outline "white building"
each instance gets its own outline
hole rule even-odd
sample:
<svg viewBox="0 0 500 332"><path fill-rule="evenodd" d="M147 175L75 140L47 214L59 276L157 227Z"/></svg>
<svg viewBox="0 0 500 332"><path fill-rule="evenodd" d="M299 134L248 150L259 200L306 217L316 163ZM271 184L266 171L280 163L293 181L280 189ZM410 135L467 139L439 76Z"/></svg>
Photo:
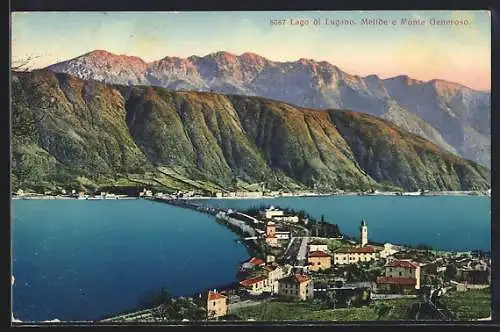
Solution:
<svg viewBox="0 0 500 332"><path fill-rule="evenodd" d="M312 243L308 245L308 250L309 252L318 251L328 252L328 245L326 244L316 243Z"/></svg>
<svg viewBox="0 0 500 332"><path fill-rule="evenodd" d="M388 243L384 244L384 249L379 252L381 258L386 258L393 255L394 254L399 251L392 245L393 244Z"/></svg>
<svg viewBox="0 0 500 332"><path fill-rule="evenodd" d="M284 216L284 211L277 209L272 206L271 207L260 212L261 216L266 219L271 219L274 217Z"/></svg>
<svg viewBox="0 0 500 332"><path fill-rule="evenodd" d="M359 262L367 262L373 260L378 260L378 251L374 247L370 246L364 246L366 247L354 248L340 248L334 252L334 265L356 264Z"/></svg>
<svg viewBox="0 0 500 332"><path fill-rule="evenodd" d="M272 217L273 220L281 222L296 223L300 222L299 221L299 217L298 216L284 215L282 216L276 216Z"/></svg>
<svg viewBox="0 0 500 332"><path fill-rule="evenodd" d="M278 239L289 239L290 237L290 232L275 232L275 237Z"/></svg>

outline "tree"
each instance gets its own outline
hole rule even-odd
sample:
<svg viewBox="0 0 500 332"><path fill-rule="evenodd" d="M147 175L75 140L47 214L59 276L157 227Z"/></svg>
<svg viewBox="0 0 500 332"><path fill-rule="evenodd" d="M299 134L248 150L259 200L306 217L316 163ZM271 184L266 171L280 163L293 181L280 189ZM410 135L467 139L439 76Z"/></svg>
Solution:
<svg viewBox="0 0 500 332"><path fill-rule="evenodd" d="M444 273L445 277L449 280L452 280L456 278L457 276L458 271L456 266L453 264L451 264L447 266L445 271Z"/></svg>
<svg viewBox="0 0 500 332"><path fill-rule="evenodd" d="M337 294L335 290L331 291L329 291L327 295L329 304L329 306L333 307L333 309L336 309L336 306L338 302Z"/></svg>
<svg viewBox="0 0 500 332"><path fill-rule="evenodd" d="M377 302L375 306L375 311L377 314L377 319L380 320L386 317L389 313L392 308L390 306L383 302Z"/></svg>

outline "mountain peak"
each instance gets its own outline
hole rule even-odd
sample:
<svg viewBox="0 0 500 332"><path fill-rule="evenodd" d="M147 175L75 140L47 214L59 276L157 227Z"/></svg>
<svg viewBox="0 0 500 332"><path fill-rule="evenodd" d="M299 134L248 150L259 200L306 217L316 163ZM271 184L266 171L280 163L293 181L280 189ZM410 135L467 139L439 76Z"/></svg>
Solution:
<svg viewBox="0 0 500 332"><path fill-rule="evenodd" d="M255 53L249 52L245 52L238 57L247 61L254 62L265 62L269 61L269 60Z"/></svg>
<svg viewBox="0 0 500 332"><path fill-rule="evenodd" d="M84 54L84 56L94 55L97 56L103 56L116 55L108 51L100 49L95 49L97 50L94 50Z"/></svg>
<svg viewBox="0 0 500 332"><path fill-rule="evenodd" d="M104 50L98 49L87 53L82 56L90 56L99 57L110 58L114 57L115 58L125 58L139 60L142 62L146 63L143 59L137 56L132 55L120 54L111 53L111 52Z"/></svg>
<svg viewBox="0 0 500 332"><path fill-rule="evenodd" d="M209 58L224 59L224 60L232 62L236 60L237 58L238 57L234 54L226 51L220 51L213 53L209 54L203 58Z"/></svg>
<svg viewBox="0 0 500 332"><path fill-rule="evenodd" d="M314 64L312 63L316 64L317 62L313 59L304 58L300 58L298 61L299 63L306 64Z"/></svg>
<svg viewBox="0 0 500 332"><path fill-rule="evenodd" d="M430 84L434 86L438 92L447 94L450 93L455 93L463 88L464 88L464 86L460 84L440 79L434 79L427 82Z"/></svg>
<svg viewBox="0 0 500 332"><path fill-rule="evenodd" d="M420 80L414 79L412 78L407 75L400 75L386 79L389 80L398 81L403 82L408 85L421 84L425 82Z"/></svg>

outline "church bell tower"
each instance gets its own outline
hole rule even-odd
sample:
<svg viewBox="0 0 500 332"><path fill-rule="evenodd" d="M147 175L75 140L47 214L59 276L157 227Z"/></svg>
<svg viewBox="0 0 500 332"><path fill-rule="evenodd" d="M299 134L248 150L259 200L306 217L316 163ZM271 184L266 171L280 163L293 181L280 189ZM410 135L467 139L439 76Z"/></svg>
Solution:
<svg viewBox="0 0 500 332"><path fill-rule="evenodd" d="M361 247L364 247L368 242L368 232L366 224L364 220L361 221L360 230L360 239Z"/></svg>

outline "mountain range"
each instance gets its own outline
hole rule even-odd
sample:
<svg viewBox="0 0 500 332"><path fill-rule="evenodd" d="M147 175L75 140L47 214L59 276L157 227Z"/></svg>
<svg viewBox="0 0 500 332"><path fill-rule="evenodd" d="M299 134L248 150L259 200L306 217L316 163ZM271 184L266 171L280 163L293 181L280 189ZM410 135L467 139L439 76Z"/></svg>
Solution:
<svg viewBox="0 0 500 332"><path fill-rule="evenodd" d="M86 80L90 79L112 84L157 86L180 91L204 91L262 97L285 102L302 107L318 109L345 109L374 115L390 121L403 129L427 139L450 152L490 167L491 154L490 91L478 91L459 84L437 79L425 82L404 75L383 79L375 75L363 77L349 74L328 62L303 59L291 62L275 62L253 53L244 53L238 56L227 52L218 52L202 56L191 56L187 58L168 57L148 63L135 56L118 55L102 50L96 50L67 61L58 63L45 68L58 73L66 73Z"/></svg>
<svg viewBox="0 0 500 332"><path fill-rule="evenodd" d="M36 70L29 72L12 72L12 183L14 188L51 188L58 186L85 188L155 185L167 190L196 189L213 192L230 189L248 189L265 184L268 189L364 190L375 189L432 190L482 190L490 187L490 170L475 162L461 158L426 139L398 127L392 122L364 113L338 109L312 109L261 97L193 91L176 91L162 87L109 84L46 70Z"/></svg>

